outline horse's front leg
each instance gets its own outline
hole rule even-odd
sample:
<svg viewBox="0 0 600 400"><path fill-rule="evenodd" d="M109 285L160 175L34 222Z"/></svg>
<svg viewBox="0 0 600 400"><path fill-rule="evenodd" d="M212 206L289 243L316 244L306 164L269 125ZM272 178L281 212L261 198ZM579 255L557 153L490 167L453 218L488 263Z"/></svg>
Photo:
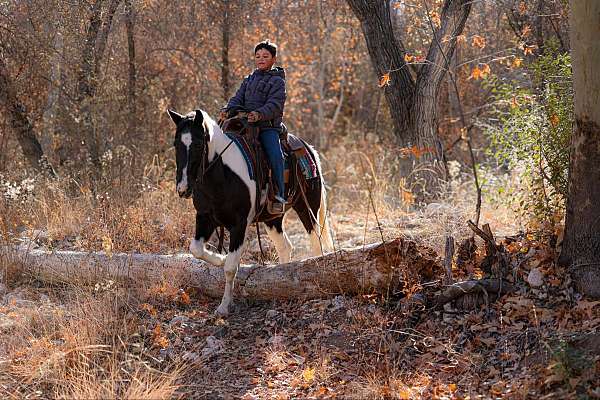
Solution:
<svg viewBox="0 0 600 400"><path fill-rule="evenodd" d="M215 312L223 316L228 315L230 305L233 295L234 282L245 245L246 229L247 225L245 221L229 230L230 234L229 252L227 255L224 266L225 279L226 279L224 294L221 303Z"/></svg>
<svg viewBox="0 0 600 400"><path fill-rule="evenodd" d="M197 213L196 216L196 226L195 237L190 244L190 252L197 258L205 261L216 266L224 266L225 256L220 254L215 253L207 249L205 245L209 240L216 228L214 221L208 215L204 215Z"/></svg>

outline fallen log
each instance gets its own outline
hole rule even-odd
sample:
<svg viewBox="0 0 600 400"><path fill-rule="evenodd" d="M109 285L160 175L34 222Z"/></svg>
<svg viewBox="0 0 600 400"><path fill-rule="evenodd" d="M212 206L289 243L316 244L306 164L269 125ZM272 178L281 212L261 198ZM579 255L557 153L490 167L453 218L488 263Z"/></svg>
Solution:
<svg viewBox="0 0 600 400"><path fill-rule="evenodd" d="M373 244L362 247L341 250L319 257L270 266L252 265L240 265L235 284L236 297L245 297L261 300L298 298L305 299L341 294L354 294L380 292L387 293L401 289L405 283L431 279L443 269L434 250L403 238L399 238L389 242ZM188 254L170 255L138 254L109 254L97 252L53 251L21 248L3 248L0 254L20 264L24 270L36 279L52 283L97 283L107 278L128 283L147 282L165 279L165 273L177 269L183 273L188 285L197 288L200 293L217 298L222 297L225 279L222 268L213 266Z"/></svg>

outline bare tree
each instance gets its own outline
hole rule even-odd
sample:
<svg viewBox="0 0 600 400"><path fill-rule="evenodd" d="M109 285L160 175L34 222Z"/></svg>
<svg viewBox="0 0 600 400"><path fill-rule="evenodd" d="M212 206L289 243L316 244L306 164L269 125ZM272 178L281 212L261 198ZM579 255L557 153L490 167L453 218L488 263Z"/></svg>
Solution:
<svg viewBox="0 0 600 400"><path fill-rule="evenodd" d="M128 51L128 64L129 68L128 73L127 97L128 101L128 132L135 132L136 114L137 116L136 103L136 83L137 79L136 64L135 33L135 12L132 0L126 0L125 4L126 10L126 15L125 19L127 35Z"/></svg>
<svg viewBox="0 0 600 400"><path fill-rule="evenodd" d="M7 112L9 123L15 133L15 136L29 165L41 171L48 172L51 176L55 176L55 172L45 158L44 154L33 125L28 116L26 107L19 99L15 88L7 67L4 61L4 55L0 50L0 104Z"/></svg>
<svg viewBox="0 0 600 400"><path fill-rule="evenodd" d="M98 80L100 72L100 66L104 56L106 45L112 24L113 17L121 0L110 0L103 20L104 5L107 1L95 0L90 6L89 23L86 32L81 64L77 78L77 100L80 108L81 118L81 130L87 143L87 147L92 161L95 165L99 165L100 159L100 141L93 123L93 110L92 103L98 87Z"/></svg>
<svg viewBox="0 0 600 400"><path fill-rule="evenodd" d="M570 4L571 8L571 41L574 89L575 126L571 140L571 148L569 178L569 190L566 213L565 234L560 262L569 266L576 284L585 295L600 298L600 167L600 89L600 76L596 70L600 60L600 26L597 19L600 14L600 2L593 0L572 0Z"/></svg>
<svg viewBox="0 0 600 400"><path fill-rule="evenodd" d="M454 51L457 38L463 31L471 9L471 0L445 0L442 9L439 27L435 29L424 64L416 74L405 61L406 49L401 38L395 37L390 16L390 0L346 0L361 23L372 64L378 76L388 76L390 84L385 87L385 98L389 107L394 126L395 133L402 145L414 145L428 150L426 156L435 161L443 161L443 148L437 134L436 115L437 96Z"/></svg>
<svg viewBox="0 0 600 400"><path fill-rule="evenodd" d="M222 34L222 49L221 56L222 60L221 71L221 82L225 101L229 100L230 90L230 65L229 61L230 39L231 28L230 27L232 20L231 15L232 13L230 0L224 0L222 3L223 10L222 11L222 24L221 28Z"/></svg>

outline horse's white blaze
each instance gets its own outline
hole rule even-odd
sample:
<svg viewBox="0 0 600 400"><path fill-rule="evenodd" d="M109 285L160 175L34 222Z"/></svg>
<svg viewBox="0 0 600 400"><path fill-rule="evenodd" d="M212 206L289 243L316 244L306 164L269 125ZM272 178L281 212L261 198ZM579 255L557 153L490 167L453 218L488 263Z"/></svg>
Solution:
<svg viewBox="0 0 600 400"><path fill-rule="evenodd" d="M277 253L279 257L279 263L288 263L291 259L291 254L293 250L293 247L284 229L282 233L279 233L275 227L271 228L267 227L267 232L270 239L273 243L276 249Z"/></svg>
<svg viewBox="0 0 600 400"><path fill-rule="evenodd" d="M187 155L186 158L186 163L182 171L182 176L181 180L177 185L177 190L179 193L183 193L187 190L188 186L187 167L189 162L189 158L190 148L192 141L192 136L189 132L181 135L181 141L186 147L186 151Z"/></svg>
<svg viewBox="0 0 600 400"><path fill-rule="evenodd" d="M206 249L203 239L197 240L193 239L190 244L190 252L197 258L205 261L216 266L223 266L226 259L225 255L218 254Z"/></svg>

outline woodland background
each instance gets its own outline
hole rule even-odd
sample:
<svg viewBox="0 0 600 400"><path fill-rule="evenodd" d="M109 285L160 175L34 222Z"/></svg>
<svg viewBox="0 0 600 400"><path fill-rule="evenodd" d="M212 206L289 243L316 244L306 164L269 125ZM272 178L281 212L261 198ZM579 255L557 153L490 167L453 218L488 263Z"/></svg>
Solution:
<svg viewBox="0 0 600 400"><path fill-rule="evenodd" d="M132 288L107 278L90 285L41 281L4 256L0 328L6 339L0 347L0 390L14 398L29 397L246 398L471 398L475 396L517 398L598 397L598 335L598 304L576 295L566 271L555 263L563 230L570 139L574 117L567 1L559 0L482 0L478 1L400 0L388 1L394 40L367 45L358 13L362 1L322 0L284 1L225 0L221 1L99 0L79 1L3 0L0 4L0 234L6 245L25 240L40 248L160 253L186 252L193 229L191 204L176 197L172 123L166 112L168 107L184 113L200 107L214 116L253 68L253 46L266 38L278 45L278 65L285 67L287 79L286 125L321 151L337 248L407 236L443 254L446 237L452 236L468 255L452 262L454 278L482 277L483 243L472 239L466 220L488 223L507 252L518 292L487 306L480 304L473 310L417 311L406 300L423 288L418 284L399 297L369 294L356 298L339 296L331 300L244 303L227 322L208 315L215 303L190 288L178 271L166 271L162 282L141 282ZM434 65L440 67L439 84L430 92L414 94L429 106L427 139L403 136L390 101L408 75L415 81ZM456 15L441 12L445 4L469 3L463 26L454 36L432 34ZM297 220L289 219L296 260L307 254L307 244ZM432 155L442 166L444 178L431 185L422 183ZM372 54L385 52L401 46L399 66L378 64ZM434 64L427 60L430 49L453 42L454 50ZM244 262L258 260L255 236Z"/></svg>

